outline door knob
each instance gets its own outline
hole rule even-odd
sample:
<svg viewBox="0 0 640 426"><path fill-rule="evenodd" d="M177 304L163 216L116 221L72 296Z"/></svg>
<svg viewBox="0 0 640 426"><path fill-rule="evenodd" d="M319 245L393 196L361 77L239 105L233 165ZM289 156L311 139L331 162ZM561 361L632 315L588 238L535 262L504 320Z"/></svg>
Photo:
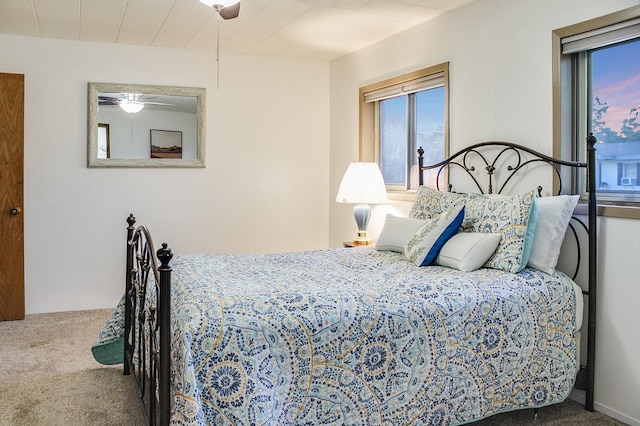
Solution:
<svg viewBox="0 0 640 426"><path fill-rule="evenodd" d="M15 207L10 210L11 215L17 215L21 213L21 209L19 207Z"/></svg>

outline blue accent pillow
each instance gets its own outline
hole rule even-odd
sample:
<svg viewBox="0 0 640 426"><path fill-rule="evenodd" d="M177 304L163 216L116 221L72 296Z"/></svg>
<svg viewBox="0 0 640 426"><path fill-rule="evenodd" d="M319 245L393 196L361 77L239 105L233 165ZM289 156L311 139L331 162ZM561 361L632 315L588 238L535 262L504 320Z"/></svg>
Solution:
<svg viewBox="0 0 640 426"><path fill-rule="evenodd" d="M436 219L428 219L426 224L418 230L411 240L406 245L404 251L405 257L419 266L426 266L432 264L436 259L438 254L444 245L451 237L457 233L464 220L465 210L464 204L451 210L444 212Z"/></svg>

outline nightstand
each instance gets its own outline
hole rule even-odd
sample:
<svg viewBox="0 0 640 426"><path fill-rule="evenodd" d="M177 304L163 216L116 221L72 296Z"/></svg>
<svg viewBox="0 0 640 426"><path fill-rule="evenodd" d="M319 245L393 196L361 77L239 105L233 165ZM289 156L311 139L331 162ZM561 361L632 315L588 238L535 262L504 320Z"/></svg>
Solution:
<svg viewBox="0 0 640 426"><path fill-rule="evenodd" d="M368 244L358 244L353 241L347 241L343 242L344 247L347 248L356 248L367 247L371 247L375 246L377 240L370 240L372 241Z"/></svg>

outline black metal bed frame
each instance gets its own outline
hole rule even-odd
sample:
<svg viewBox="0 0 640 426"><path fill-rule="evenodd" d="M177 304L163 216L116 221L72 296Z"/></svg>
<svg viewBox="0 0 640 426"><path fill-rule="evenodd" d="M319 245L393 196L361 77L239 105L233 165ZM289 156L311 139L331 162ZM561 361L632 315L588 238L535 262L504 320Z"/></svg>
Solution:
<svg viewBox="0 0 640 426"><path fill-rule="evenodd" d="M152 425L168 425L170 418L171 397L170 392L170 363L171 357L170 344L171 268L168 264L174 255L165 242L156 253L149 230L144 226L134 227L136 220L132 213L127 219L127 258L125 300L124 375L133 374L147 424ZM152 303L146 303L148 295ZM157 266L156 255L161 264Z"/></svg>
<svg viewBox="0 0 640 426"><path fill-rule="evenodd" d="M573 220L581 227L588 238L588 290L583 290L583 295L588 296L587 364L581 365L576 382L576 388L586 391L585 409L593 412L594 393L595 339L596 317L597 238L596 222L597 214L597 204L595 178L595 147L596 139L591 133L587 138L587 162L566 161L547 156L525 146L506 142L483 142L466 147L437 164L424 166L424 149L418 148L419 185L423 185L423 170L437 170L435 181L436 189L440 189L439 183L443 173L449 173L451 165L467 173L480 193L494 193L495 174L498 170L506 172L496 193L500 194L515 175L530 165L540 163L550 166L554 172L558 183L555 195L562 194L562 168L575 171L570 176L574 180L579 169L585 169L588 195L586 214L588 218L588 224L574 214ZM577 256L576 268L572 278L575 279L579 273L581 252L579 234L572 222L570 228L576 240ZM474 174L478 161L484 168L488 181L486 186L482 185ZM490 160L481 151L485 149L495 149ZM452 191L453 185L448 182L448 191ZM542 187L538 186L537 191L541 196Z"/></svg>
<svg viewBox="0 0 640 426"><path fill-rule="evenodd" d="M156 253L149 230L143 226L135 227L136 218L131 214L127 219L127 248L124 365L124 375L133 374L147 423L151 425L168 425L170 420L171 400L170 378L171 362L171 322L170 317L171 295L171 276L172 268L168 265L174 255L165 242ZM563 161L546 156L526 147L507 142L487 142L469 146L436 165L424 166L423 149L419 149L419 167L421 171L439 168L438 175L453 164L466 171L482 193L482 187L472 173L476 168L467 163L471 156L478 156L484 163L489 180L488 189L489 193L493 192L493 179L500 157L508 152L516 155L517 163L506 166L509 175L498 191L502 191L507 183L515 173L533 162L544 162L551 166L560 179L560 166L587 169L589 197L588 204L588 226L578 219L589 235L589 290L583 293L589 296L588 310L588 343L587 366L578 373L586 377L582 381L586 382L586 409L593 412L594 367L595 345L596 237L595 156L595 138L591 135L588 139L588 159L586 163ZM491 163L477 150L484 147L497 147L501 150ZM523 161L521 152L529 154L533 159ZM148 295L152 301L151 305L146 301ZM422 172L420 172L420 184L422 184ZM156 255L160 262L160 267L156 261Z"/></svg>

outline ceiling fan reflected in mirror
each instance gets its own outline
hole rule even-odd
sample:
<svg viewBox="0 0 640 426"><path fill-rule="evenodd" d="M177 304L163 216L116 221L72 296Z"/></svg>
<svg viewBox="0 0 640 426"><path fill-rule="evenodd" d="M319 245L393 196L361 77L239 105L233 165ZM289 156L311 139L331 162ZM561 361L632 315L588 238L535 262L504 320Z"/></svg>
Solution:
<svg viewBox="0 0 640 426"><path fill-rule="evenodd" d="M219 88L220 60L219 61L220 41L220 26L219 21L221 16L225 20L237 18L239 16L240 6L240 0L198 0L202 3L215 9L217 13L217 24L216 29L217 33L216 42L216 57L217 71L216 75L217 83L217 88Z"/></svg>
<svg viewBox="0 0 640 426"><path fill-rule="evenodd" d="M107 93L99 95L98 100L99 105L118 105L123 110L128 113L134 114L139 112L143 109L145 105L176 106L175 104L152 101L157 98L153 96L150 97L139 93L135 93L105 94Z"/></svg>

